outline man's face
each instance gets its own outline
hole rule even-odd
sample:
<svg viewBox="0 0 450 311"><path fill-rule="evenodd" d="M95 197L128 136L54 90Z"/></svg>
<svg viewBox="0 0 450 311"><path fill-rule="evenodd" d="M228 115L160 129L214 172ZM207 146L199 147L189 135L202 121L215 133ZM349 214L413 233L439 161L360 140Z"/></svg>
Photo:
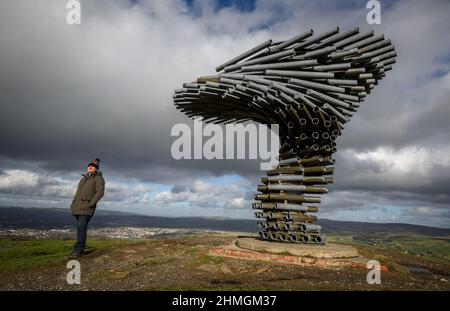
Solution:
<svg viewBox="0 0 450 311"><path fill-rule="evenodd" d="M89 173L94 173L98 170L93 166L88 166L87 171Z"/></svg>

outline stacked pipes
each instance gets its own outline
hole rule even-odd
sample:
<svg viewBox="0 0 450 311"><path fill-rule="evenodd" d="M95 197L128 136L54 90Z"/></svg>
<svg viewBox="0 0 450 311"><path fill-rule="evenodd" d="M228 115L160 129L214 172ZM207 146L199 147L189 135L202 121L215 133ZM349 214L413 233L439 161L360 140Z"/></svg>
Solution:
<svg viewBox="0 0 450 311"><path fill-rule="evenodd" d="M253 208L258 209L255 216L263 220L257 223L261 229L260 238L278 241L323 244L326 238L321 232L321 226L316 224L317 217L310 214L319 211L317 206L321 201L321 195L327 192L326 184L333 183L333 155L336 151L336 139L341 135L345 125L357 110L364 99L392 67L395 62L396 52L390 40L381 35L374 35L373 31L362 33L356 28L341 33L338 27L317 36L311 30L281 42L266 41L217 67L218 74L198 78L195 82L185 83L181 89L175 90L174 101L177 108L190 117L202 117L204 122L228 124L234 122L256 121L267 125L280 124L279 166L267 172L267 176L262 178L255 199L259 203L253 203Z"/></svg>

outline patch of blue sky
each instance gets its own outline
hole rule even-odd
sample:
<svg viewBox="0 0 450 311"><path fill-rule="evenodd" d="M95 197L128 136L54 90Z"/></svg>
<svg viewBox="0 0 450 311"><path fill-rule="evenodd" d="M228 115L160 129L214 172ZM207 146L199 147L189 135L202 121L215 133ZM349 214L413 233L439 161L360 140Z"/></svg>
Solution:
<svg viewBox="0 0 450 311"><path fill-rule="evenodd" d="M368 0L342 0L338 1L330 0L314 0L313 2L318 6L328 9L343 10L350 10L354 9L365 8ZM254 11L257 6L258 0L216 0L215 9L216 12L224 8L233 8L238 10L242 12L250 12ZM389 9L400 0L379 0L381 4L382 9ZM311 4L311 0L305 0L303 1L297 1L296 4L300 6L307 5ZM189 7L193 7L196 1L197 0L184 0ZM133 2L140 2L137 0L130 0ZM282 5L284 1L278 1Z"/></svg>
<svg viewBox="0 0 450 311"><path fill-rule="evenodd" d="M431 78L440 78L445 76L450 70L449 68L441 68L433 72L431 76L433 77Z"/></svg>
<svg viewBox="0 0 450 311"><path fill-rule="evenodd" d="M330 9L341 10L351 10L364 8L365 9L367 4L370 0L346 0L334 1L326 0L322 0L320 1L316 1L316 4L317 3L323 7L326 7ZM384 9L389 9L401 0L378 0L380 3L382 11Z"/></svg>
<svg viewBox="0 0 450 311"><path fill-rule="evenodd" d="M242 12L251 12L255 10L255 4L256 0L216 0L215 3L214 11L217 12L224 8L233 8L238 10ZM188 6L188 7L193 8L195 4L196 0L184 0Z"/></svg>
<svg viewBox="0 0 450 311"><path fill-rule="evenodd" d="M152 190L152 192L157 192L170 191L170 190L172 187L172 185L165 184L153 183L147 183L147 184Z"/></svg>
<svg viewBox="0 0 450 311"><path fill-rule="evenodd" d="M449 65L450 63L450 44L449 44L446 52L442 55L438 56L435 58L437 63L443 63Z"/></svg>
<svg viewBox="0 0 450 311"><path fill-rule="evenodd" d="M223 186L229 185L237 182L241 179L240 175L236 174L225 174L227 175L219 176L208 177L202 180L212 185Z"/></svg>
<svg viewBox="0 0 450 311"><path fill-rule="evenodd" d="M428 71L428 72L418 74L414 80L416 88L417 87L430 82L435 79L439 79L445 77L450 71L450 62L446 62L448 63L440 63L438 69Z"/></svg>
<svg viewBox="0 0 450 311"><path fill-rule="evenodd" d="M441 57L437 59L437 62L439 67L438 69L433 71L431 75L431 78L441 78L447 75L450 71L450 53L448 53L443 57Z"/></svg>

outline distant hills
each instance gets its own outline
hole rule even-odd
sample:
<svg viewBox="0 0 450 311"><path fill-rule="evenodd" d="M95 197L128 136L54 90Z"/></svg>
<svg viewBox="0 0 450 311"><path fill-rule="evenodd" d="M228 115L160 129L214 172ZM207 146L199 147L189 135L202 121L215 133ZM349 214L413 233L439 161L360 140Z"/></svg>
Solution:
<svg viewBox="0 0 450 311"><path fill-rule="evenodd" d="M120 227L125 226L144 227L202 229L226 231L253 232L257 231L256 220L238 219L225 219L194 217L181 217L177 218L150 216L128 213L113 211L106 211L99 210L89 225L92 227ZM69 210L54 208L32 208L10 207L0 207L0 229L16 229L20 228L41 229L52 229L73 227L74 222ZM373 223L329 220L327 219L322 219L318 221L323 227L323 231L330 234L375 234L383 232L391 234L414 234L430 236L450 236L450 229L439 228L408 224L394 223Z"/></svg>

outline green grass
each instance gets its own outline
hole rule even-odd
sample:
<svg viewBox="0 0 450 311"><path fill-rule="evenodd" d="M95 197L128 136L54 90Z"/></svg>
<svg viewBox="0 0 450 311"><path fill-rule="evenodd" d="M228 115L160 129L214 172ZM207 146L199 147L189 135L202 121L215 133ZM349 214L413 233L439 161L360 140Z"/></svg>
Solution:
<svg viewBox="0 0 450 311"><path fill-rule="evenodd" d="M338 243L346 244L349 243L353 243L353 236L351 235L327 235L327 241L325 242Z"/></svg>
<svg viewBox="0 0 450 311"><path fill-rule="evenodd" d="M226 261L225 260L225 259L221 257L210 256L208 255L202 255L198 257L191 261L191 265L194 266L198 266L206 264L220 264Z"/></svg>
<svg viewBox="0 0 450 311"><path fill-rule="evenodd" d="M415 237L417 238L401 238L395 240L395 244L402 250L407 251L411 254L429 257L439 258L445 260L450 261L450 240L439 239L427 238Z"/></svg>
<svg viewBox="0 0 450 311"><path fill-rule="evenodd" d="M417 256L424 259L430 260L435 262L446 263L450 262L450 238L436 238L424 236L410 235L389 235L387 232L385 235L381 234L375 235L371 238L381 241L376 246L367 241L363 240L354 239L352 235L332 236L327 239L328 242L347 244L355 246L367 246L374 250L385 250L406 253L413 256Z"/></svg>
<svg viewBox="0 0 450 311"><path fill-rule="evenodd" d="M0 273L14 272L32 268L47 266L67 260L67 256L72 250L75 241L44 240L22 241L0 240ZM124 244L134 243L121 240L89 240L87 244L86 251L98 250Z"/></svg>

